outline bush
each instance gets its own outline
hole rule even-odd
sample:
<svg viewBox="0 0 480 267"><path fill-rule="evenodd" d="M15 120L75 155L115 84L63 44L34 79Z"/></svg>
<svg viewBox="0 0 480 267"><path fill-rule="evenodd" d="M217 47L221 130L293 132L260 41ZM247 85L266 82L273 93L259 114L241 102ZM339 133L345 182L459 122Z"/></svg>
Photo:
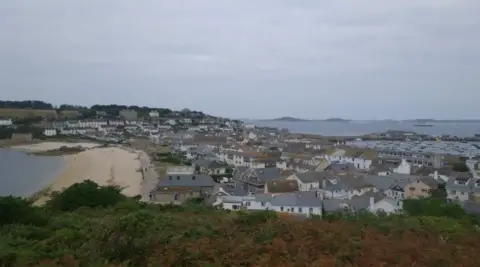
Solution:
<svg viewBox="0 0 480 267"><path fill-rule="evenodd" d="M0 197L0 225L12 224L17 223L22 224L43 225L48 221L48 217L45 212L41 209L36 207L32 207L30 203L26 200L18 197L6 196L8 197Z"/></svg>
<svg viewBox="0 0 480 267"><path fill-rule="evenodd" d="M109 207L127 199L121 192L120 188L112 186L105 186L101 187L90 179L81 183L77 183L61 192L56 192L52 194L52 198L47 202L47 206L55 210L66 211L73 211L81 207Z"/></svg>

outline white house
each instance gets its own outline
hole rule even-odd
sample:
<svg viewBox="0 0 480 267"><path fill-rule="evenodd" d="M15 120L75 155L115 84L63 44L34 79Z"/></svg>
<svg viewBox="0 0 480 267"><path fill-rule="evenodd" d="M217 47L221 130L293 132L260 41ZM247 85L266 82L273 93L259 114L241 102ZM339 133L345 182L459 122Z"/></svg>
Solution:
<svg viewBox="0 0 480 267"><path fill-rule="evenodd" d="M306 216L311 215L322 215L322 201L321 196L312 190L311 192L300 192L277 195L269 195L243 196L223 196L213 205L221 205L222 208L230 210L272 210L281 213L287 213L293 215L302 215Z"/></svg>
<svg viewBox="0 0 480 267"><path fill-rule="evenodd" d="M57 130L52 128L46 128L43 133L46 136L53 136L57 135Z"/></svg>
<svg viewBox="0 0 480 267"><path fill-rule="evenodd" d="M166 121L166 123L172 126L176 125L176 121L174 119L170 119Z"/></svg>
<svg viewBox="0 0 480 267"><path fill-rule="evenodd" d="M12 120L9 118L0 118L0 126L9 126L13 124Z"/></svg>
<svg viewBox="0 0 480 267"><path fill-rule="evenodd" d="M380 212L384 212L388 214L393 213L399 212L403 209L397 205L397 201L395 199L385 196L381 193L368 192L363 195L359 196L355 196L349 201L356 212L367 211L374 213Z"/></svg>
<svg viewBox="0 0 480 267"><path fill-rule="evenodd" d="M249 132L248 137L249 140L257 140L257 134L253 132Z"/></svg>
<svg viewBox="0 0 480 267"><path fill-rule="evenodd" d="M296 180L298 183L299 187L299 191L305 191L316 190L320 188L321 183L324 178L325 180L325 173L323 172L305 172L301 173L295 173L285 179L290 180Z"/></svg>
<svg viewBox="0 0 480 267"><path fill-rule="evenodd" d="M125 125L125 121L121 120L109 120L108 123L108 125L119 126Z"/></svg>
<svg viewBox="0 0 480 267"><path fill-rule="evenodd" d="M396 173L401 174L405 174L410 175L412 172L412 168L410 164L404 159L403 158L399 166L393 169L393 172Z"/></svg>

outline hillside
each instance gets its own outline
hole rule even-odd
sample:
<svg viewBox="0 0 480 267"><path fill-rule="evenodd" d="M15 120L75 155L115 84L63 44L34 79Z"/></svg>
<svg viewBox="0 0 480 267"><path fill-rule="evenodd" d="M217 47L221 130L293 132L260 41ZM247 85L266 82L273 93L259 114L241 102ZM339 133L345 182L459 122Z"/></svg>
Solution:
<svg viewBox="0 0 480 267"><path fill-rule="evenodd" d="M477 256L480 248L478 230L466 220L442 217L410 216L401 215L384 217L365 215L353 218L331 216L324 220L316 219L295 219L291 217L280 218L273 212L257 212L249 213L220 211L191 202L181 206L166 206L142 203L122 196L115 189L107 187L94 189L90 181L70 187L65 192L55 194L52 201L44 208L33 207L23 200L9 197L0 199L0 266L209 266L309 266L313 267L348 266L478 266Z"/></svg>

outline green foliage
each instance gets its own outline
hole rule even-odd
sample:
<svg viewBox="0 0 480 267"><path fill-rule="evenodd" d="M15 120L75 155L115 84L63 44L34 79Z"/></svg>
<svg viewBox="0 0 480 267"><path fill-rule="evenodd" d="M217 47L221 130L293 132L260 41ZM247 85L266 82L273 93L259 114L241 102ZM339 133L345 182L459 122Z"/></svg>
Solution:
<svg viewBox="0 0 480 267"><path fill-rule="evenodd" d="M99 187L101 186L90 180L75 184L61 192L53 193L51 200L48 201L47 206L54 210L67 211L73 211L81 207L108 207L117 204L118 202L126 200L126 197L120 193L121 189L117 187L111 186Z"/></svg>
<svg viewBox="0 0 480 267"><path fill-rule="evenodd" d="M452 170L458 172L468 172L469 170L465 162L457 162L452 165Z"/></svg>
<svg viewBox="0 0 480 267"><path fill-rule="evenodd" d="M419 266L475 266L480 234L467 215L460 213L455 205L432 198L406 202L406 214L387 215L364 212L353 215L346 213L325 215L323 220L317 216L303 220L282 219L274 211L252 211L227 212L203 205L203 199L190 199L182 205L158 205L141 202L137 199L122 196L118 188L102 187L90 181L71 186L63 192L57 193L45 208L32 207L28 201L19 198L5 197L0 198L0 266L24 267L29 266L279 266L287 265L296 266L411 266L411 262L417 262Z"/></svg>
<svg viewBox="0 0 480 267"><path fill-rule="evenodd" d="M436 198L424 198L422 199L410 199L404 200L403 208L406 214L412 216L425 216L444 217L457 219L466 218L466 213L459 205L455 204L446 203L444 200Z"/></svg>
<svg viewBox="0 0 480 267"><path fill-rule="evenodd" d="M6 196L8 197L0 197L0 225L3 225L16 223L25 224L40 225L46 223L48 217L40 209L36 207L32 207L30 203L26 200L18 197Z"/></svg>

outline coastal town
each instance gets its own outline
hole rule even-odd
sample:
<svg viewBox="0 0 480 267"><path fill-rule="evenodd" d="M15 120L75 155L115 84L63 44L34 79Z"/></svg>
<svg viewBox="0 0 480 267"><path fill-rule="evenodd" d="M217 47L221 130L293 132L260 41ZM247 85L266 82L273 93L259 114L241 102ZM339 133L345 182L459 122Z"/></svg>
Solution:
<svg viewBox="0 0 480 267"><path fill-rule="evenodd" d="M68 180L59 175L53 189L59 190L81 180L97 176L101 184L121 186L131 196L140 195L143 201L164 204L180 204L191 199L201 199L203 204L233 211L246 210L272 210L282 214L309 216L340 212L357 213L364 210L372 212L401 213L404 199L416 199L442 193L446 202L457 203L468 213L480 213L480 172L479 168L480 150L477 142L444 141L431 137L417 138L414 133L400 133L388 132L375 135L394 138L350 137L329 137L289 132L289 130L255 126L241 121L215 117L187 110L173 111L164 116L159 109L150 109L141 116L133 109L124 109L113 115L98 110L89 119L73 118L41 119L35 125L41 128L40 139L27 132L18 133L14 131L8 139L25 145L9 146L14 148L19 147L31 152L44 143L43 152L62 149L57 146L47 146L59 140L71 140L65 146L83 146L77 154L69 155L70 168L75 168L76 178ZM0 128L14 130L20 127L15 117L3 116L0 120ZM131 166L124 162L137 162ZM81 145L87 140L91 145Z"/></svg>

